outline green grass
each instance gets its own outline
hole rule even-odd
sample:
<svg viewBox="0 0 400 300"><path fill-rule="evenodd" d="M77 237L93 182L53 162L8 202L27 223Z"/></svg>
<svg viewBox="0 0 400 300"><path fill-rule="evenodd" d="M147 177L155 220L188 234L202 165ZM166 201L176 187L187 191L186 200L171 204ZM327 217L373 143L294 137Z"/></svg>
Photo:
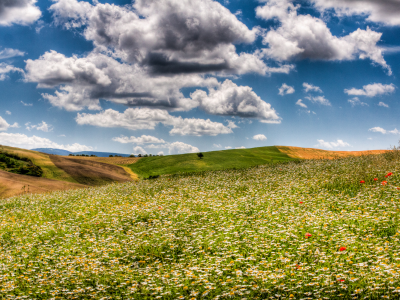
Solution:
<svg viewBox="0 0 400 300"><path fill-rule="evenodd" d="M188 173L206 171L212 171L230 169L239 169L273 163L292 161L296 160L282 153L275 147L258 147L260 148L227 150L221 151L205 152L203 158L199 159L197 154L189 154L149 157L143 158L134 164L128 166L131 170L142 178L147 178L150 176L181 173Z"/></svg>

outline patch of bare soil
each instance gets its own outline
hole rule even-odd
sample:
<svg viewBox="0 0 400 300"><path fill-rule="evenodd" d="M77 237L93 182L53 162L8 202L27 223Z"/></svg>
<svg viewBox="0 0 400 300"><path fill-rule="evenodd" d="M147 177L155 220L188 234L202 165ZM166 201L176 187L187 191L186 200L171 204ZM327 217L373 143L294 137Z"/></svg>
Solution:
<svg viewBox="0 0 400 300"><path fill-rule="evenodd" d="M283 153L287 154L289 157L303 159L335 159L344 157L357 156L369 155L374 154L381 154L386 152L390 150L379 150L357 151L328 151L319 149L309 148L292 147L284 146L277 146L278 149Z"/></svg>
<svg viewBox="0 0 400 300"><path fill-rule="evenodd" d="M75 180L79 183L91 186L95 186L102 185L114 182L124 182L132 180L131 175L126 172L122 167L111 164L88 159L85 159L69 157L53 155L49 155L50 158L55 165L67 173Z"/></svg>
<svg viewBox="0 0 400 300"><path fill-rule="evenodd" d="M40 193L44 193L53 191L83 188L88 187L84 185L56 180L43 178L24 175L10 173L5 171L0 170L0 198L5 198L25 194L29 192L35 194Z"/></svg>

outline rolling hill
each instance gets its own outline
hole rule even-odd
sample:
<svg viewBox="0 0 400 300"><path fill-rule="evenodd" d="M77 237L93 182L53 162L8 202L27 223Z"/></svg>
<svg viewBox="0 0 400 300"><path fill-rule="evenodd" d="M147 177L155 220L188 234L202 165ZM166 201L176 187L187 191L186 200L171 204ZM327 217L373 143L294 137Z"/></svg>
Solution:
<svg viewBox="0 0 400 300"><path fill-rule="evenodd" d="M37 148L31 150L48 154L57 155L68 156L69 154L78 155L83 155L81 154L88 155L95 155L98 157L108 157L111 155L115 156L116 155L124 157L128 157L131 155L129 154L125 154L109 152L100 152L90 151L72 152L65 150L61 149L47 148Z"/></svg>

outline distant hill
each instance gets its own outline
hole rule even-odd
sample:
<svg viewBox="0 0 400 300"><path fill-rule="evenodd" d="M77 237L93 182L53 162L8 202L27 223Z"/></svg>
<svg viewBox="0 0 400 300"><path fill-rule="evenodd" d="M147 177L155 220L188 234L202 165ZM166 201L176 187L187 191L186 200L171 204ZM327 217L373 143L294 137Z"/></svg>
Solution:
<svg viewBox="0 0 400 300"><path fill-rule="evenodd" d="M75 152L71 152L66 150L49 148L37 148L31 150L41 152L43 153L57 155L68 156L69 154L78 155L84 154L87 155L95 155L99 157L109 157L109 155L113 155L114 156L116 155L124 157L128 157L131 155L127 154L116 153L106 152L99 152L89 151Z"/></svg>

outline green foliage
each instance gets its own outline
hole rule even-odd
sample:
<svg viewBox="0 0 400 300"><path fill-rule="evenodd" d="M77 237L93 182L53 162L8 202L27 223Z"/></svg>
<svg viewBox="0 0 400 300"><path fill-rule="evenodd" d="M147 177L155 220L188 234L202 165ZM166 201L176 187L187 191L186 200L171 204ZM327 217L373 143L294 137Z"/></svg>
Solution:
<svg viewBox="0 0 400 300"><path fill-rule="evenodd" d="M200 152L201 153L197 153L197 156L201 159L205 156Z"/></svg>
<svg viewBox="0 0 400 300"><path fill-rule="evenodd" d="M282 153L275 147L260 147L262 148L226 150L222 151L207 152L203 159L199 160L197 154L187 154L150 157L139 161L129 166L133 172L137 174L142 178L147 178L152 175L156 175L197 172L205 171L246 168L259 165L267 164L271 164L271 158L276 163L296 160Z"/></svg>
<svg viewBox="0 0 400 300"><path fill-rule="evenodd" d="M0 169L13 173L38 177L41 177L43 174L43 170L38 166L34 165L32 161L28 158L19 156L15 154L6 152L0 152Z"/></svg>

